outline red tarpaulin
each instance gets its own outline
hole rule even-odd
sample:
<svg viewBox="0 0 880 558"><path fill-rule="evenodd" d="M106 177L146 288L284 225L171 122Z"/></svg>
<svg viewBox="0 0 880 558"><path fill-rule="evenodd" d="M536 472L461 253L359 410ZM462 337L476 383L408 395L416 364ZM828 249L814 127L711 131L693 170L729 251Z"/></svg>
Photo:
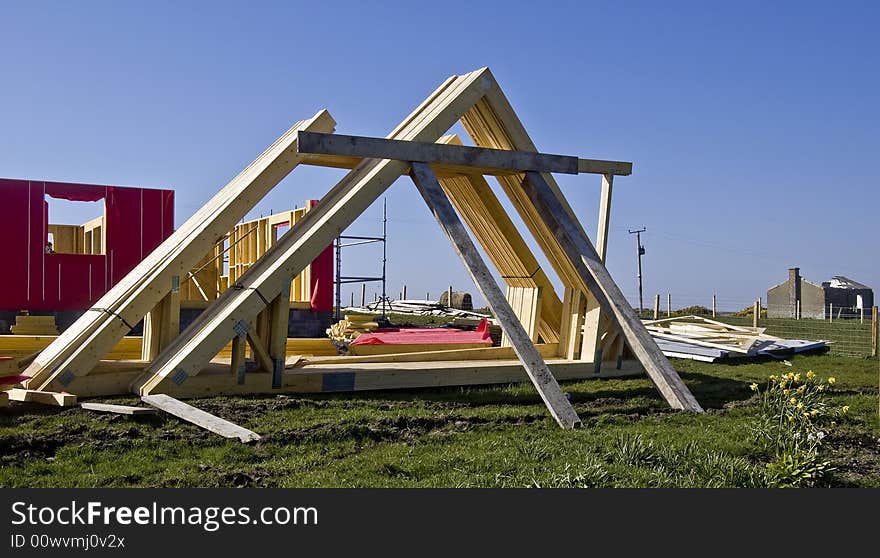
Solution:
<svg viewBox="0 0 880 558"><path fill-rule="evenodd" d="M351 345L383 345L460 344L483 344L490 346L492 342L488 329L488 320L483 319L475 332L450 328L381 328L370 333L362 333Z"/></svg>

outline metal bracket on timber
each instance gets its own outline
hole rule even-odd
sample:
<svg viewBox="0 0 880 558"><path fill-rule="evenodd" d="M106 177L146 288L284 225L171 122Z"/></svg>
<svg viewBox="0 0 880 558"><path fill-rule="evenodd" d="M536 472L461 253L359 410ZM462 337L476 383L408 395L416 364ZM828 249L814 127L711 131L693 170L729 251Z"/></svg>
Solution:
<svg viewBox="0 0 880 558"><path fill-rule="evenodd" d="M517 356L524 366L526 372L551 414L562 428L573 428L581 425L581 421L498 286L463 225L429 165L421 162L412 162L412 178L422 196L452 244L508 338Z"/></svg>
<svg viewBox="0 0 880 558"><path fill-rule="evenodd" d="M640 320L630 308L628 303L605 267L601 258L587 237L581 233L541 174L527 171L522 184L524 190L545 223L555 234L568 257L583 281L596 298L603 310L611 314L620 327L627 342L645 368L647 373L664 398L674 408L702 413L702 408L666 358Z"/></svg>

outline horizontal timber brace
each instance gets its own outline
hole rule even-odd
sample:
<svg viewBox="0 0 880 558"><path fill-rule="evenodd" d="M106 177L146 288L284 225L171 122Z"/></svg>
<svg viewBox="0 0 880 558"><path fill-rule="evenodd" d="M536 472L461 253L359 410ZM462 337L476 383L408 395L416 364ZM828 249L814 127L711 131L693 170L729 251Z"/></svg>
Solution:
<svg viewBox="0 0 880 558"><path fill-rule="evenodd" d="M367 158L410 161L439 165L447 172L458 168L463 173L492 174L512 174L530 171L545 173L562 173L567 174L590 173L608 175L629 175L632 171L632 163L586 159L569 156L425 142L410 141L358 136L300 131L298 135L297 152L303 155L317 155L361 160ZM304 163L321 165L321 159L305 158ZM339 162L330 160L327 166L338 166Z"/></svg>

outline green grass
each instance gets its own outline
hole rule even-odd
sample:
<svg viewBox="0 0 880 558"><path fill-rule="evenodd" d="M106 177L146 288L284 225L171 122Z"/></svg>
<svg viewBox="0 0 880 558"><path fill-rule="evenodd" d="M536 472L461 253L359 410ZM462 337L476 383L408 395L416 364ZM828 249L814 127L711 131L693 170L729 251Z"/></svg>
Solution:
<svg viewBox="0 0 880 558"><path fill-rule="evenodd" d="M829 483L833 486L880 486L880 430L877 419L877 361L824 355L793 357L792 368L777 362L728 365L673 361L707 412L699 415L670 411L646 379L594 380L563 384L585 425L578 431L563 431L555 425L529 385L516 385L334 395L213 398L192 401L199 407L259 432L264 439L254 446L231 442L168 416L135 418L92 413L78 409L12 407L0 413L0 486L215 486L544 487L765 486L767 461L753 435L759 407L748 384L765 381L768 375L811 369L822 377L838 377L831 396L836 405L850 404L850 416L827 438L826 451L835 468ZM134 403L133 398L117 398L113 402Z"/></svg>

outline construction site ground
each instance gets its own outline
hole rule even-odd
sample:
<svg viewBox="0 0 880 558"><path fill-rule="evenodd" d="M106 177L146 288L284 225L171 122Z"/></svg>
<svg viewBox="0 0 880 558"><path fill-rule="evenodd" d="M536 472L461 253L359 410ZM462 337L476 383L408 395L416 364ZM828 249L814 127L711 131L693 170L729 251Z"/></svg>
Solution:
<svg viewBox="0 0 880 558"><path fill-rule="evenodd" d="M267 395L192 400L199 408L264 434L259 442L248 445L205 434L202 429L164 414L131 416L96 413L80 409L17 404L0 410L0 487L36 486L91 487L118 486L163 487L236 487L355 486L380 487L677 486L766 486L766 456L761 453L753 432L758 415L758 400L749 384L766 382L769 375L812 370L821 377L836 376L832 404L851 406L848 415L826 442L834 470L828 483L833 486L880 486L880 433L876 417L876 360L823 355L793 357L790 363L758 358L741 364L711 364L673 359L674 366L707 412L703 414L673 412L646 378L591 380L562 384L585 426L573 432L559 429L530 384L306 396ZM135 405L136 397L101 399L105 402Z"/></svg>

